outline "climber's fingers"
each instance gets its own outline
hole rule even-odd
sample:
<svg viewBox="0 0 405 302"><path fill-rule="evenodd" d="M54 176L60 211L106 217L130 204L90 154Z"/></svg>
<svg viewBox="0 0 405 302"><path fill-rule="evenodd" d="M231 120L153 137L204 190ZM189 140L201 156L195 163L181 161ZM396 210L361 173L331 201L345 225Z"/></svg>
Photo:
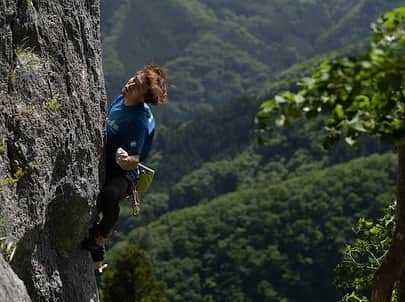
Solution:
<svg viewBox="0 0 405 302"><path fill-rule="evenodd" d="M99 262L95 262L96 270L100 273L102 273L104 269L106 269L108 266L108 264L101 262L103 261L97 261Z"/></svg>

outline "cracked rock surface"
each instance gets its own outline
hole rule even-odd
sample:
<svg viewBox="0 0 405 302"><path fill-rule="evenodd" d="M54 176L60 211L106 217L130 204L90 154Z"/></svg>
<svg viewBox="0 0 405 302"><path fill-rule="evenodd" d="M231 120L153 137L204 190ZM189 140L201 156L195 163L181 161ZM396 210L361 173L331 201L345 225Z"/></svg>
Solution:
<svg viewBox="0 0 405 302"><path fill-rule="evenodd" d="M88 253L80 249L80 242L86 234L88 224L94 215L96 200L103 174L103 125L106 101L101 61L99 6L99 0L0 0L0 219L0 237L6 236L17 243L16 253L11 264L14 271L23 282L32 301L72 301L77 302L98 301L92 263ZM0 276L5 268L0 265Z"/></svg>

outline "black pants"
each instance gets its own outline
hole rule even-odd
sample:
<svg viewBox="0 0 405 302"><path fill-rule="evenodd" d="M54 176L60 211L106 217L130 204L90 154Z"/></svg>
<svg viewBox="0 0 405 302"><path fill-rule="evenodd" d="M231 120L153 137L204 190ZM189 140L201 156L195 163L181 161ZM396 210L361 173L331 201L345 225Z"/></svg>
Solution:
<svg viewBox="0 0 405 302"><path fill-rule="evenodd" d="M107 181L100 193L98 201L98 208L102 215L101 220L97 223L95 223L93 227L96 235L100 235L104 237L108 237L118 219L120 210L119 201L131 194L131 186L129 181L123 176L115 176L107 180Z"/></svg>

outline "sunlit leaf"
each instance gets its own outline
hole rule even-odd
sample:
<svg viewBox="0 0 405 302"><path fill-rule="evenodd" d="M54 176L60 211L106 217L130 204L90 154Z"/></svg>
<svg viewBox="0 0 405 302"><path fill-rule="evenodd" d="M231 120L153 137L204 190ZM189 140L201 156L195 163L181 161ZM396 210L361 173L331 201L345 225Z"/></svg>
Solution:
<svg viewBox="0 0 405 302"><path fill-rule="evenodd" d="M335 112L338 118L340 119L344 119L345 116L344 111L342 105L337 105L335 108Z"/></svg>
<svg viewBox="0 0 405 302"><path fill-rule="evenodd" d="M275 102L278 104L283 104L287 102L287 100L283 97L279 95L278 94L275 98Z"/></svg>
<svg viewBox="0 0 405 302"><path fill-rule="evenodd" d="M281 115L277 118L276 123L276 124L278 127L282 127L285 126L286 120L286 119L285 115Z"/></svg>
<svg viewBox="0 0 405 302"><path fill-rule="evenodd" d="M294 96L294 100L297 105L302 103L305 102L305 98L302 96L298 94Z"/></svg>
<svg viewBox="0 0 405 302"><path fill-rule="evenodd" d="M356 144L356 140L350 137L346 137L345 140L346 143L350 146L354 146Z"/></svg>

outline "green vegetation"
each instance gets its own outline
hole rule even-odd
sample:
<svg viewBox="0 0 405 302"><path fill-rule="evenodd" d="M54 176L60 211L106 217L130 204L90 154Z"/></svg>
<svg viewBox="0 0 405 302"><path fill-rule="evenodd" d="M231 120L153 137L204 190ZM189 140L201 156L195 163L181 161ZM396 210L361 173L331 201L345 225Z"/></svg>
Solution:
<svg viewBox="0 0 405 302"><path fill-rule="evenodd" d="M405 6L385 14L373 27L371 47L368 54L359 58L345 58L324 62L311 78L305 78L300 82L301 89L296 93L284 92L263 103L261 109L257 115L258 126L262 131L271 130L273 120L277 126L285 126L289 124L289 119L304 116L310 119L320 115L328 116L324 123L324 128L328 134L324 141L326 147L333 146L342 136L349 145L354 145L361 135L367 134L379 136L395 145L398 151L399 173L397 184L397 222L396 227L389 250L379 268L375 273L373 281L372 301L390 301L394 287L404 287L401 282L405 260L402 252L405 248L405 243L400 239L405 231L404 211L405 205L405 183L404 179L405 171L405 146L404 142L405 126L404 118L405 108L405 93L403 89L404 81L405 59L403 54L405 49Z"/></svg>
<svg viewBox="0 0 405 302"><path fill-rule="evenodd" d="M163 162L157 166L158 173L152 194L148 193L142 203L142 214L135 219L131 215L130 209L123 207L117 227L120 232L119 239L123 239L130 230L152 221L167 212L209 201L218 196L241 189L266 187L313 170L320 169L361 156L376 152L387 150L376 141L365 140L364 147L354 151L342 145L333 152L329 153L323 150L317 139L318 123L296 124L293 128L275 132L271 143L265 146L255 146L253 130L248 131L253 127L253 122L243 114L240 120L235 119L230 110L230 121L223 124L223 128L216 130L213 126L211 134L213 143L207 145L203 140L200 146L198 140L192 145L193 133L202 133L206 130L210 130L211 117L209 115L200 125L198 120L183 133L167 137L168 141L173 138L171 148L175 147L179 148L177 153L164 153L172 156L163 156ZM222 149L227 153L221 154L214 154ZM227 129L236 132L226 134ZM240 139L236 141L238 132ZM183 177L177 175L183 172ZM225 157L216 160L220 156Z"/></svg>
<svg viewBox="0 0 405 302"><path fill-rule="evenodd" d="M124 302L162 302L166 301L163 284L161 282L157 281L152 270L152 265L145 253L139 250L132 244L126 244L121 254L117 256L114 269L106 272L103 281L102 291L103 295L102 302L113 302L117 301Z"/></svg>
<svg viewBox="0 0 405 302"><path fill-rule="evenodd" d="M39 60L34 53L32 48L26 47L17 47L15 50L15 55L18 62L18 65L16 69L17 69L21 67L27 67L32 68L39 64Z"/></svg>
<svg viewBox="0 0 405 302"><path fill-rule="evenodd" d="M356 239L350 244L345 247L343 251L343 258L335 270L337 275L335 281L336 285L347 293L343 298L343 302L350 302L355 301L364 302L368 302L369 291L371 287L373 275L380 266L389 248L395 225L395 203L386 208L385 215L376 222L371 221L370 219L360 218L355 227ZM393 297L392 301L396 301L397 297Z"/></svg>
<svg viewBox="0 0 405 302"><path fill-rule="evenodd" d="M4 145L0 145L0 154L5 152L6 150L6 146Z"/></svg>
<svg viewBox="0 0 405 302"><path fill-rule="evenodd" d="M21 167L17 166L17 170L14 173L12 177L7 177L1 181L0 182L0 188L5 186L13 184L19 181L22 176L24 176L25 172L24 171ZM18 162L17 165L19 165Z"/></svg>
<svg viewBox="0 0 405 302"><path fill-rule="evenodd" d="M16 251L17 246L15 241L7 236L3 236L5 237L0 237L0 252L3 256L4 258L7 262L11 262L13 258ZM0 219L0 225L1 227L4 223L4 221L1 217ZM1 185L0 187L1 189Z"/></svg>
<svg viewBox="0 0 405 302"><path fill-rule="evenodd" d="M306 58L351 44L367 35L369 23L385 11L403 4L400 0L386 1L355 1L348 0L330 1L269 1L255 0L251 1L233 0L216 1L206 0L169 0L165 1L153 0L141 0L129 1L107 0L101 2L103 38L103 52L107 89L111 97L115 97L128 77L136 69L150 62L166 65L170 70L171 74L170 104L159 113L161 121L168 125L183 120L191 120L195 113L212 109L240 95L256 93L278 71Z"/></svg>
<svg viewBox="0 0 405 302"><path fill-rule="evenodd" d="M17 247L15 241L7 237L0 237L0 252L3 256L4 258L7 262L11 262L13 258Z"/></svg>
<svg viewBox="0 0 405 302"><path fill-rule="evenodd" d="M45 107L51 110L51 111L55 112L60 108L60 104L59 101L54 98L52 98L48 100L45 103Z"/></svg>
<svg viewBox="0 0 405 302"><path fill-rule="evenodd" d="M325 61L311 78L304 78L300 83L301 90L297 93L285 92L281 93L274 98L263 103L261 110L257 115L257 121L261 129L268 130L267 125L268 120L274 113L279 115L275 121L276 125L281 126L289 125L289 118L296 118L303 115L308 118L312 118L324 113L332 113L325 122L325 130L329 132L325 142L326 146L332 146L342 135L349 145L353 145L359 136L364 133L381 136L395 143L405 135L405 124L402 119L405 109L402 103L404 96L402 89L405 66L405 59L402 52L405 47L404 26L397 24L405 24L405 9L399 9L386 15L374 25L371 49L367 55L359 59L349 58L344 58L332 61Z"/></svg>
<svg viewBox="0 0 405 302"><path fill-rule="evenodd" d="M131 210L123 205L118 226L120 233L115 239L117 243L109 254L112 262L116 257L116 253L131 230L135 229L133 235L140 246L144 247L153 242L164 245L173 246L172 240L161 235L149 236L149 226L141 227L157 219L171 210L175 213L163 216L159 221L172 221L171 217L186 216L191 209L177 210L204 203L204 207L209 207L215 197L226 198L230 192L233 197L228 199L228 208L234 207L234 202L243 204L245 191L253 191L262 192L270 186L283 187L285 181L301 176L311 170L315 174L333 165L378 151L387 150L376 141L364 137L364 143L356 152L340 144L334 152L325 152L319 142L317 133L321 120L296 123L289 129L280 129L274 132L269 144L265 146L256 146L254 142L254 130L253 117L261 100L248 97L240 97L218 108L216 112L198 115L192 122L183 123L176 127L175 133L170 129L164 129L159 132L157 143L160 151L151 162L158 171L153 194L148 194L142 203L142 215L135 219L131 217ZM331 256L325 252L318 255L317 249L312 249L313 257L327 262L328 271L322 281L322 288L327 288L319 294L319 302L338 295L332 284L334 268L338 261L338 249L353 235L350 229L356 218L335 218L345 225L345 232L339 235ZM287 89L303 75L314 69L314 62L320 62L325 57L319 57L297 65L274 77L273 81L263 93L269 95L281 89ZM361 209L356 217L365 216L377 217L388 200L392 199L391 194L367 194L363 196L367 200L374 200L374 195L380 195L378 204L372 204L370 209ZM197 269L193 271L191 261L189 270L181 268L181 272L173 271L180 280L193 280L194 287L198 279L208 278L214 267L202 273ZM203 214L201 219L193 215L189 222L191 230L182 231L181 236L188 237L195 231L194 220L198 221L198 226L214 224L208 217L215 217L214 213L226 212L221 208ZM289 294L276 294L264 276L260 288L260 297L273 297L272 300L280 301ZM228 232L230 228L236 228L240 225L232 220L206 231L205 236L216 236L224 225L229 224L229 228L222 232ZM220 259L228 269L227 275L239 274L239 269L234 261L227 264L229 257ZM173 275L162 270L160 260L154 260L155 265L159 278L165 281ZM169 300L183 299L178 288L172 289L171 282L167 286ZM196 286L192 291L184 290L187 299L202 299L203 294L196 294L199 290ZM218 288L217 296L222 289L223 280L219 276L215 284ZM276 227L284 229L291 221L283 219ZM201 240L200 251L212 243ZM261 208L256 211L267 215L268 208ZM283 259L288 258L283 249L279 254ZM189 287L177 279L180 288ZM381 191L391 192L392 188L382 187ZM241 294L247 299L252 295L248 292ZM294 274L301 274L302 267L298 267ZM305 200L312 199L315 203L316 197L311 198L304 194ZM270 267L261 266L261 274ZM337 53L331 53L327 57L337 57ZM298 194L297 200L303 199L303 194ZM246 231L246 241L252 235ZM347 184L338 186L344 191ZM177 228L170 235L176 237ZM214 248L210 253L214 255L218 252ZM199 261L200 253L192 261ZM359 208L354 206L352 211L349 216ZM181 261L175 257L175 265ZM245 215L251 217L251 213L246 211ZM377 185L371 182L370 188ZM275 225L265 226L273 229ZM318 224L316 219L311 225ZM259 232L256 239L263 235ZM224 296L230 293L224 290ZM239 289L239 282L234 286ZM259 297L257 292L252 296ZM367 183L366 175L363 182Z"/></svg>
<svg viewBox="0 0 405 302"><path fill-rule="evenodd" d="M378 217L391 198L395 172L395 158L391 155L380 156L376 155L322 170L314 170L268 186L247 188L223 195L209 202L165 215L149 225L135 229L128 237L152 256L158 278L165 282L169 301L298 301L337 301L337 293L332 284L334 271L342 244L352 237L352 224L361 217ZM108 254L113 258L119 252L121 244L117 244Z"/></svg>
<svg viewBox="0 0 405 302"><path fill-rule="evenodd" d="M22 165L19 161L15 160L14 161L12 167L12 176L7 177L0 181L0 188L5 187L3 186L11 185L17 182L31 169L35 168L36 166L35 162L34 161L30 162L24 167L22 167ZM1 155L1 150L0 153Z"/></svg>
<svg viewBox="0 0 405 302"><path fill-rule="evenodd" d="M179 181L183 176L200 167L206 162L227 159L240 153L250 145L254 145L254 116L260 103L267 97L273 95L280 90L293 89L300 78L314 70L324 59L337 57L350 53L359 53L358 47L350 46L338 52L332 52L300 63L274 76L272 80L261 93L261 97L244 96L238 97L223 105L218 106L214 112L204 112L196 115L192 121L180 123L172 127L159 129L155 147L160 151L160 156L150 161L158 171L158 176L155 181L155 188L169 188ZM326 154L315 138L319 134L315 131L318 127L316 122L312 123L300 121L292 130L274 133L272 141L265 149L268 156L259 164L265 165L267 161L273 160L279 156L287 159L295 152L297 147L305 147L313 159L319 159ZM351 159L347 154L353 152L340 150L331 156L339 161ZM369 151L376 151L377 147L366 146ZM367 154L364 152L359 152L356 156Z"/></svg>
<svg viewBox="0 0 405 302"><path fill-rule="evenodd" d="M340 295L349 302L368 294L371 271L358 269L357 276L345 257L339 272L341 293L333 287L334 269L340 260L342 247L354 237L352 226L360 219L361 232L369 234L348 245L346 251L364 247L381 237L373 237L381 222L373 223L392 199L396 166L395 157L389 154L353 159L387 151L388 147L365 135L354 137L360 140L356 150L352 150L340 141L331 153L324 151L318 137L325 118L323 114L309 121L300 118L287 129L278 129L272 132L266 146L256 146L253 119L260 103L282 90L297 91L296 81L314 71L323 60L350 55L363 55L368 52L362 40L370 21L385 9L399 5L399 1L314 1L212 1L208 0L130 1L103 1L102 6L117 10L115 15L103 21L105 66L109 91L118 90L131 70L152 61L167 65L172 72L171 103L158 118L166 127L160 127L151 164L158 172L152 190L143 201L141 216L133 220L129 207L123 206L118 226L120 233L108 255L112 265L126 248L128 239L151 255L158 279L165 281L168 301L337 301ZM344 45L349 46L343 51L319 55L281 72L277 72L299 60ZM344 115L352 120L351 110L342 106ZM287 114L280 120L280 125L289 120ZM332 111L341 117L341 109ZM259 91L260 98L251 97ZM127 267L133 267L127 258ZM262 117L263 124L270 120Z"/></svg>

